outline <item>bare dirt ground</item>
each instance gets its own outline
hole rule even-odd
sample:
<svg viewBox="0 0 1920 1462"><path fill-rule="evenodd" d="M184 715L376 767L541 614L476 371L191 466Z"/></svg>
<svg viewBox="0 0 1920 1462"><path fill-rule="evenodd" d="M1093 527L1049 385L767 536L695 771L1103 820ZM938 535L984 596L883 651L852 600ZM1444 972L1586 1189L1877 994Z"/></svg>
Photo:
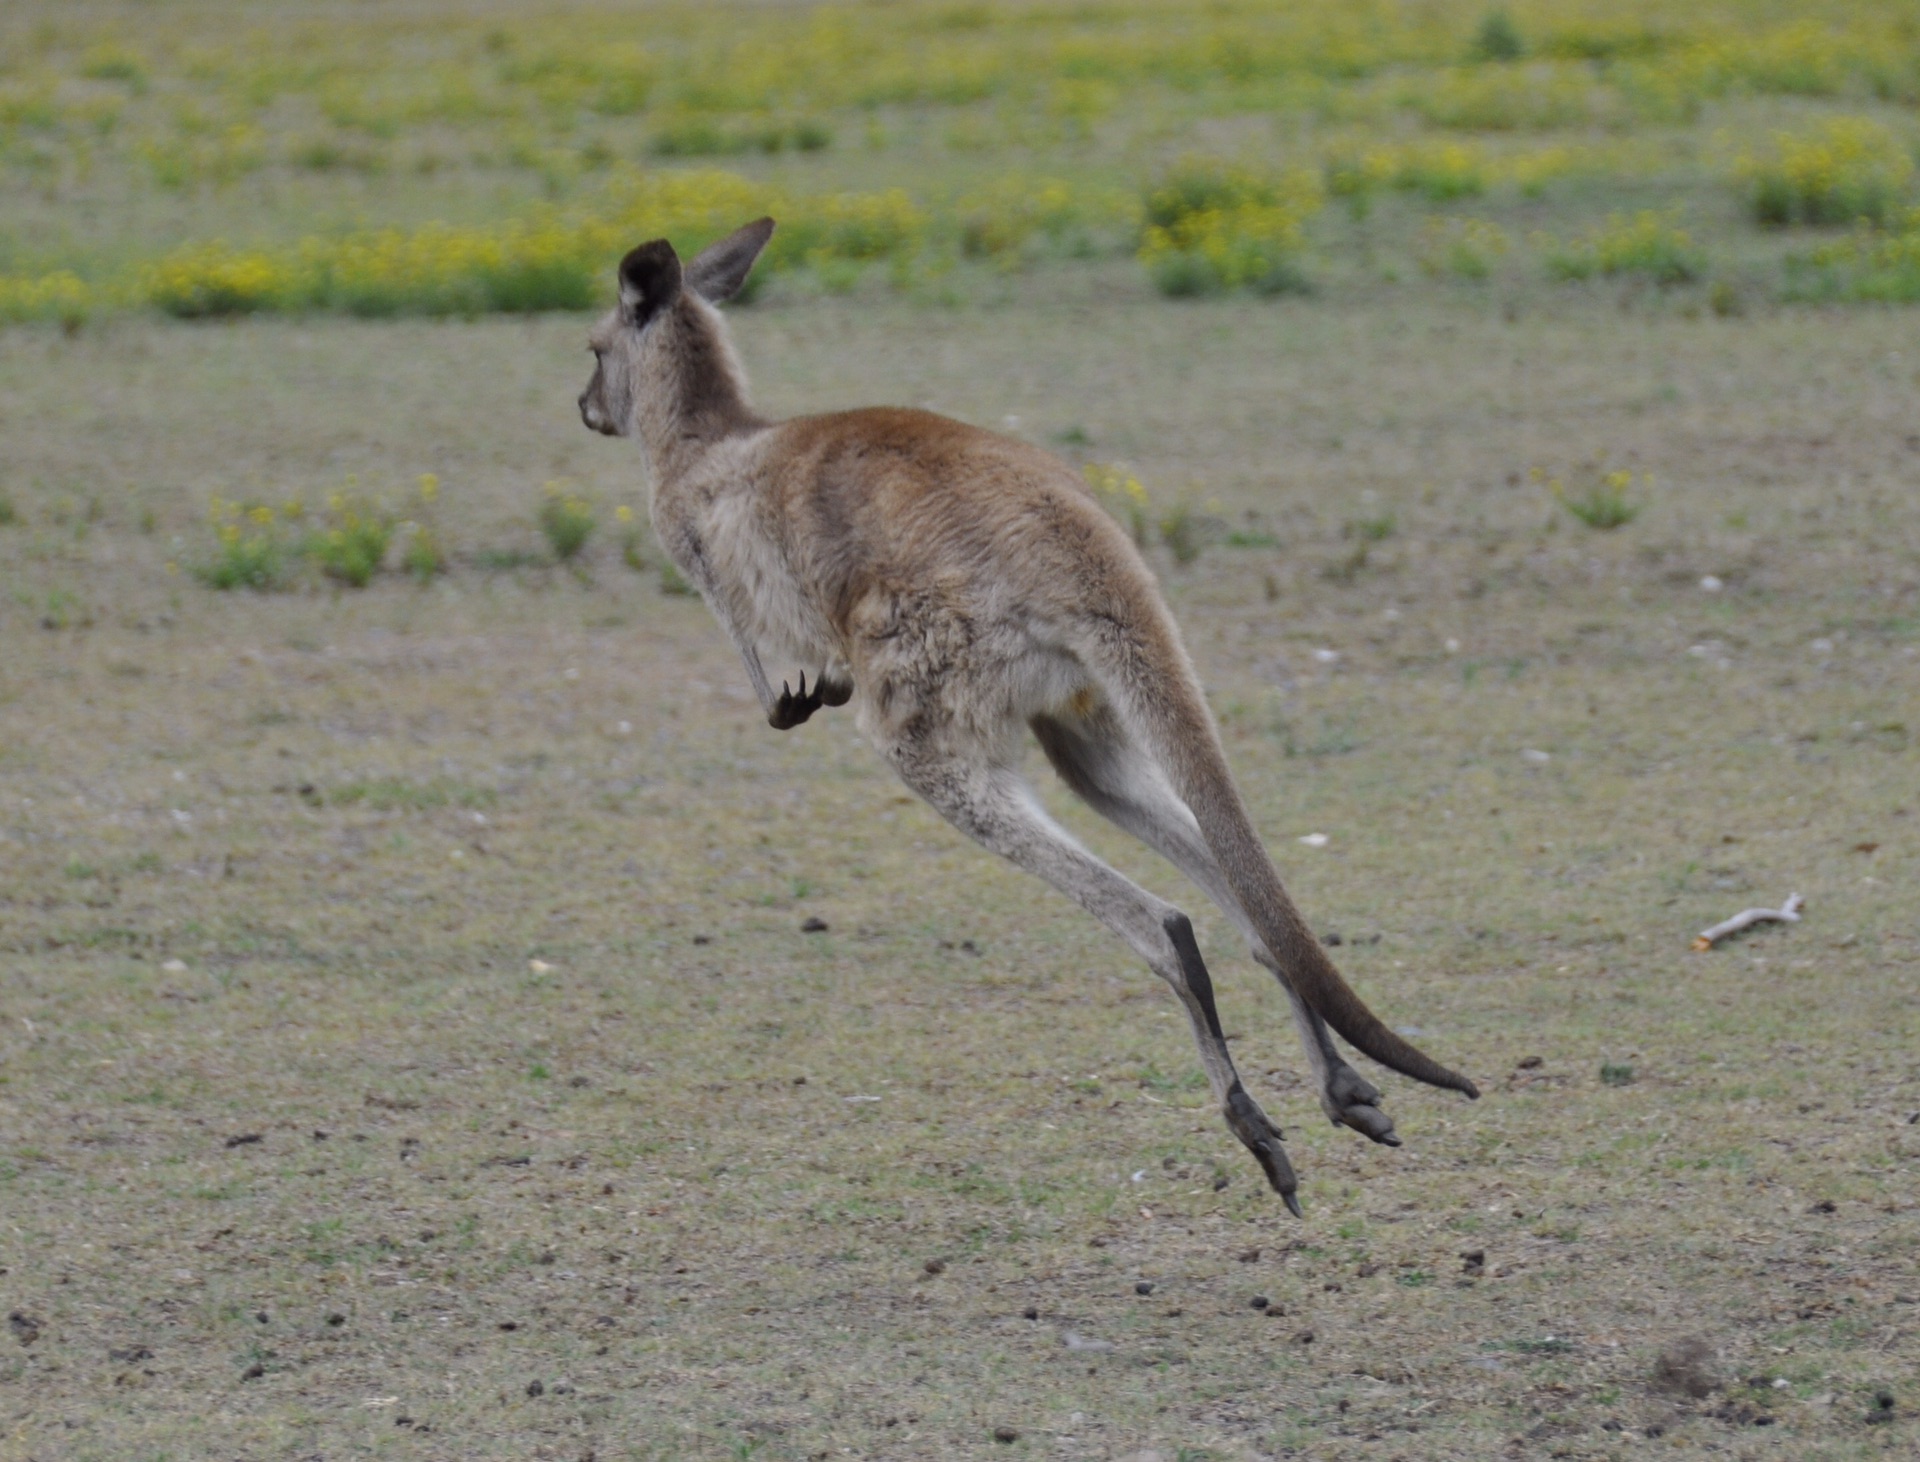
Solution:
<svg viewBox="0 0 1920 1462"><path fill-rule="evenodd" d="M1624 1456L1901 1457L1919 1445L1920 951L1912 919L1920 797L1920 374L1910 319L1872 313L1695 319L1596 292L1515 313L1409 293L1171 307L1113 271L1023 279L982 310L945 312L898 299L780 300L737 317L763 406L780 413L877 400L923 403L1138 470L1159 496L1213 500L1247 543L1160 566L1282 874L1368 1000L1486 1090L1476 1105L1383 1077L1406 1147L1389 1152L1327 1127L1306 1091L1283 1000L1192 896L1241 1066L1288 1133L1308 1216L1292 1221L1212 1111L1173 1000L1077 910L968 845L895 787L839 715L773 734L704 610L620 563L610 510L642 499L638 458L576 425L583 322L126 324L0 335L0 580L0 1439L0 1459L1119 1456L1459 1459ZM435 471L458 567L431 587L216 595L185 570L211 550L205 497L399 486ZM604 515L585 573L496 565L527 549L543 481L577 482ZM1638 519L1608 534L1574 522L1528 472L1581 479L1608 465L1656 474ZM1703 955L1686 947L1704 924L1798 890L1808 917ZM1716 1353L1702 1398L1657 1383L1657 1356L1692 1335ZM1168 893L1178 877L1047 792L1092 846Z"/></svg>

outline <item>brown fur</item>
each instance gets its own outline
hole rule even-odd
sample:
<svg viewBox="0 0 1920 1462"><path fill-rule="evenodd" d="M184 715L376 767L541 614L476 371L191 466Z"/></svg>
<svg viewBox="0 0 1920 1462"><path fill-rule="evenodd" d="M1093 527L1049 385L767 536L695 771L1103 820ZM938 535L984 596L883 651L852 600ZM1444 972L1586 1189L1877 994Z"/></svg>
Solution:
<svg viewBox="0 0 1920 1462"><path fill-rule="evenodd" d="M736 290L772 226L762 220L680 269L657 242L635 250L622 265L622 304L593 331L597 368L580 407L590 427L640 439L653 469L652 521L664 548L700 589L737 647L771 723L783 729L852 694L858 726L909 783L961 829L1061 888L1125 938L1182 994L1225 1116L1292 1204L1292 1177L1272 1126L1240 1086L1219 1033L1210 984L1181 914L1086 854L1038 811L1019 781L1016 763L1029 726L1066 780L1098 809L1166 853L1216 899L1290 991L1329 1115L1381 1141L1395 1141L1375 1092L1339 1058L1321 1018L1374 1058L1420 1080L1474 1094L1473 1086L1387 1030L1344 981L1290 903L1231 778L1217 731L1174 623L1140 554L1064 463L1037 448L922 411L879 407L769 423L753 411L714 300ZM817 689L773 693L759 661L763 650L819 670Z"/></svg>

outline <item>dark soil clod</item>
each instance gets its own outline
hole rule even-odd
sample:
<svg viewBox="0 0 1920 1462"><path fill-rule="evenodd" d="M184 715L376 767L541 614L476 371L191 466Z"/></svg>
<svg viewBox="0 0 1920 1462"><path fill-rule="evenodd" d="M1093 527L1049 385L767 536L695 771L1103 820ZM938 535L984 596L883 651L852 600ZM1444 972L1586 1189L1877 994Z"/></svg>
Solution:
<svg viewBox="0 0 1920 1462"><path fill-rule="evenodd" d="M1462 1251L1460 1255L1462 1262L1463 1273L1473 1276L1478 1276L1484 1272L1486 1255L1484 1250L1474 1250L1470 1251Z"/></svg>
<svg viewBox="0 0 1920 1462"><path fill-rule="evenodd" d="M247 1145L257 1144L263 1142L263 1135L257 1132L240 1134L227 1138L224 1144L226 1148L231 1149Z"/></svg>
<svg viewBox="0 0 1920 1462"><path fill-rule="evenodd" d="M802 933L814 933L827 932L830 927L827 922L816 916L810 916L802 922L800 927Z"/></svg>
<svg viewBox="0 0 1920 1462"><path fill-rule="evenodd" d="M1271 1302L1267 1296L1255 1294L1249 1301L1250 1307L1256 1310L1264 1310L1268 1308Z"/></svg>
<svg viewBox="0 0 1920 1462"><path fill-rule="evenodd" d="M1152 1294L1155 1287L1153 1283L1145 1280L1136 1283L1134 1287L1135 1293L1141 1296L1147 1296Z"/></svg>
<svg viewBox="0 0 1920 1462"><path fill-rule="evenodd" d="M526 1394L531 1398L537 1398L544 1395L546 1389L543 1382L537 1379L528 1383L526 1387Z"/></svg>
<svg viewBox="0 0 1920 1462"><path fill-rule="evenodd" d="M923 1265L924 1272L929 1275L938 1275L944 1272L947 1266L944 1259L936 1257L925 1261Z"/></svg>
<svg viewBox="0 0 1920 1462"><path fill-rule="evenodd" d="M1667 1346L1656 1360L1653 1373L1654 1384L1659 1389L1700 1399L1710 1394L1722 1384L1714 1349L1708 1341L1698 1336L1678 1339Z"/></svg>
<svg viewBox="0 0 1920 1462"><path fill-rule="evenodd" d="M1004 1444L1010 1444L1018 1440L1020 1435L1017 1429L1010 1426L1003 1425L995 1428L993 1434L995 1441Z"/></svg>
<svg viewBox="0 0 1920 1462"><path fill-rule="evenodd" d="M1516 1063L1517 1069L1526 1070L1537 1069L1543 1065L1543 1059L1537 1055L1530 1055L1523 1058Z"/></svg>

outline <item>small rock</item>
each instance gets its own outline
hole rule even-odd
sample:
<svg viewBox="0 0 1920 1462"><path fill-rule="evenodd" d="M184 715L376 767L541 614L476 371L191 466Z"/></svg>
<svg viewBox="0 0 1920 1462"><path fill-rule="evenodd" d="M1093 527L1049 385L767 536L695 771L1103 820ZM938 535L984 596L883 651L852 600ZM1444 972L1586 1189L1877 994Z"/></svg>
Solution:
<svg viewBox="0 0 1920 1462"><path fill-rule="evenodd" d="M1257 1294L1250 1298L1249 1303L1250 1307L1256 1310L1264 1310L1268 1308L1271 1302L1268 1296Z"/></svg>
<svg viewBox="0 0 1920 1462"><path fill-rule="evenodd" d="M1823 1214L1830 1214L1837 1211L1837 1204L1832 1199L1821 1199L1810 1205L1808 1212Z"/></svg>
<svg viewBox="0 0 1920 1462"><path fill-rule="evenodd" d="M1543 1063L1543 1059L1537 1055L1530 1055L1517 1062L1517 1069L1528 1070L1538 1069Z"/></svg>
<svg viewBox="0 0 1920 1462"><path fill-rule="evenodd" d="M258 1379L264 1376L265 1370L262 1364L256 1362L245 1369L240 1377L244 1380Z"/></svg>
<svg viewBox="0 0 1920 1462"><path fill-rule="evenodd" d="M944 1259L936 1257L926 1260L922 1267L927 1275L938 1275L944 1272L947 1266Z"/></svg>
<svg viewBox="0 0 1920 1462"><path fill-rule="evenodd" d="M1659 1389L1686 1395L1696 1399L1704 1398L1722 1384L1717 1368L1717 1357L1711 1344L1702 1337L1683 1337L1669 1344L1656 1361L1653 1374L1654 1383Z"/></svg>
<svg viewBox="0 0 1920 1462"><path fill-rule="evenodd" d="M993 1434L995 1441L1004 1444L1011 1444L1019 1439L1020 1434L1016 1428L1005 1425L995 1427Z"/></svg>
<svg viewBox="0 0 1920 1462"><path fill-rule="evenodd" d="M328 1326L336 1328L343 1326L346 1322L347 1317L344 1313L334 1312L326 1315L326 1322Z"/></svg>
<svg viewBox="0 0 1920 1462"><path fill-rule="evenodd" d="M1229 1176L1225 1174L1221 1174L1215 1178L1211 1186L1213 1191L1218 1192L1223 1191L1229 1186L1231 1180Z"/></svg>
<svg viewBox="0 0 1920 1462"><path fill-rule="evenodd" d="M802 922L800 928L802 933L812 933L827 932L830 926L822 919L816 916L810 916Z"/></svg>
<svg viewBox="0 0 1920 1462"><path fill-rule="evenodd" d="M1329 931L1321 937L1323 945L1330 947L1341 947L1344 943L1343 936L1337 931Z"/></svg>
<svg viewBox="0 0 1920 1462"><path fill-rule="evenodd" d="M1485 1250L1473 1250L1460 1252L1463 1273L1470 1276L1477 1276L1483 1273L1485 1266Z"/></svg>
<svg viewBox="0 0 1920 1462"><path fill-rule="evenodd" d="M1037 1321L1039 1317L1038 1307L1030 1306L1024 1309L1022 1313L1023 1318L1030 1321Z"/></svg>
<svg viewBox="0 0 1920 1462"><path fill-rule="evenodd" d="M1134 1288L1136 1295L1147 1296L1152 1294L1155 1287L1153 1283L1145 1280L1136 1283Z"/></svg>
<svg viewBox="0 0 1920 1462"><path fill-rule="evenodd" d="M531 1398L537 1398L545 1394L545 1387L542 1381L537 1379L527 1383L526 1394Z"/></svg>
<svg viewBox="0 0 1920 1462"><path fill-rule="evenodd" d="M1310 1329L1297 1332L1292 1338L1294 1343L1303 1345L1312 1344L1316 1338L1316 1333Z"/></svg>

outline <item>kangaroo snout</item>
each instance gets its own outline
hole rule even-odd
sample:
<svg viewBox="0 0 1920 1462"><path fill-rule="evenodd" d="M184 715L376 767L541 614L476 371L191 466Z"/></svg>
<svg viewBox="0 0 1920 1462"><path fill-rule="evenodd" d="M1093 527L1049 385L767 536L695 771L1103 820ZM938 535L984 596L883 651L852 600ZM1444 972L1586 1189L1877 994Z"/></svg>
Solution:
<svg viewBox="0 0 1920 1462"><path fill-rule="evenodd" d="M598 405L593 401L591 392L585 392L577 399L582 421L588 428L605 435L616 435L613 425Z"/></svg>

